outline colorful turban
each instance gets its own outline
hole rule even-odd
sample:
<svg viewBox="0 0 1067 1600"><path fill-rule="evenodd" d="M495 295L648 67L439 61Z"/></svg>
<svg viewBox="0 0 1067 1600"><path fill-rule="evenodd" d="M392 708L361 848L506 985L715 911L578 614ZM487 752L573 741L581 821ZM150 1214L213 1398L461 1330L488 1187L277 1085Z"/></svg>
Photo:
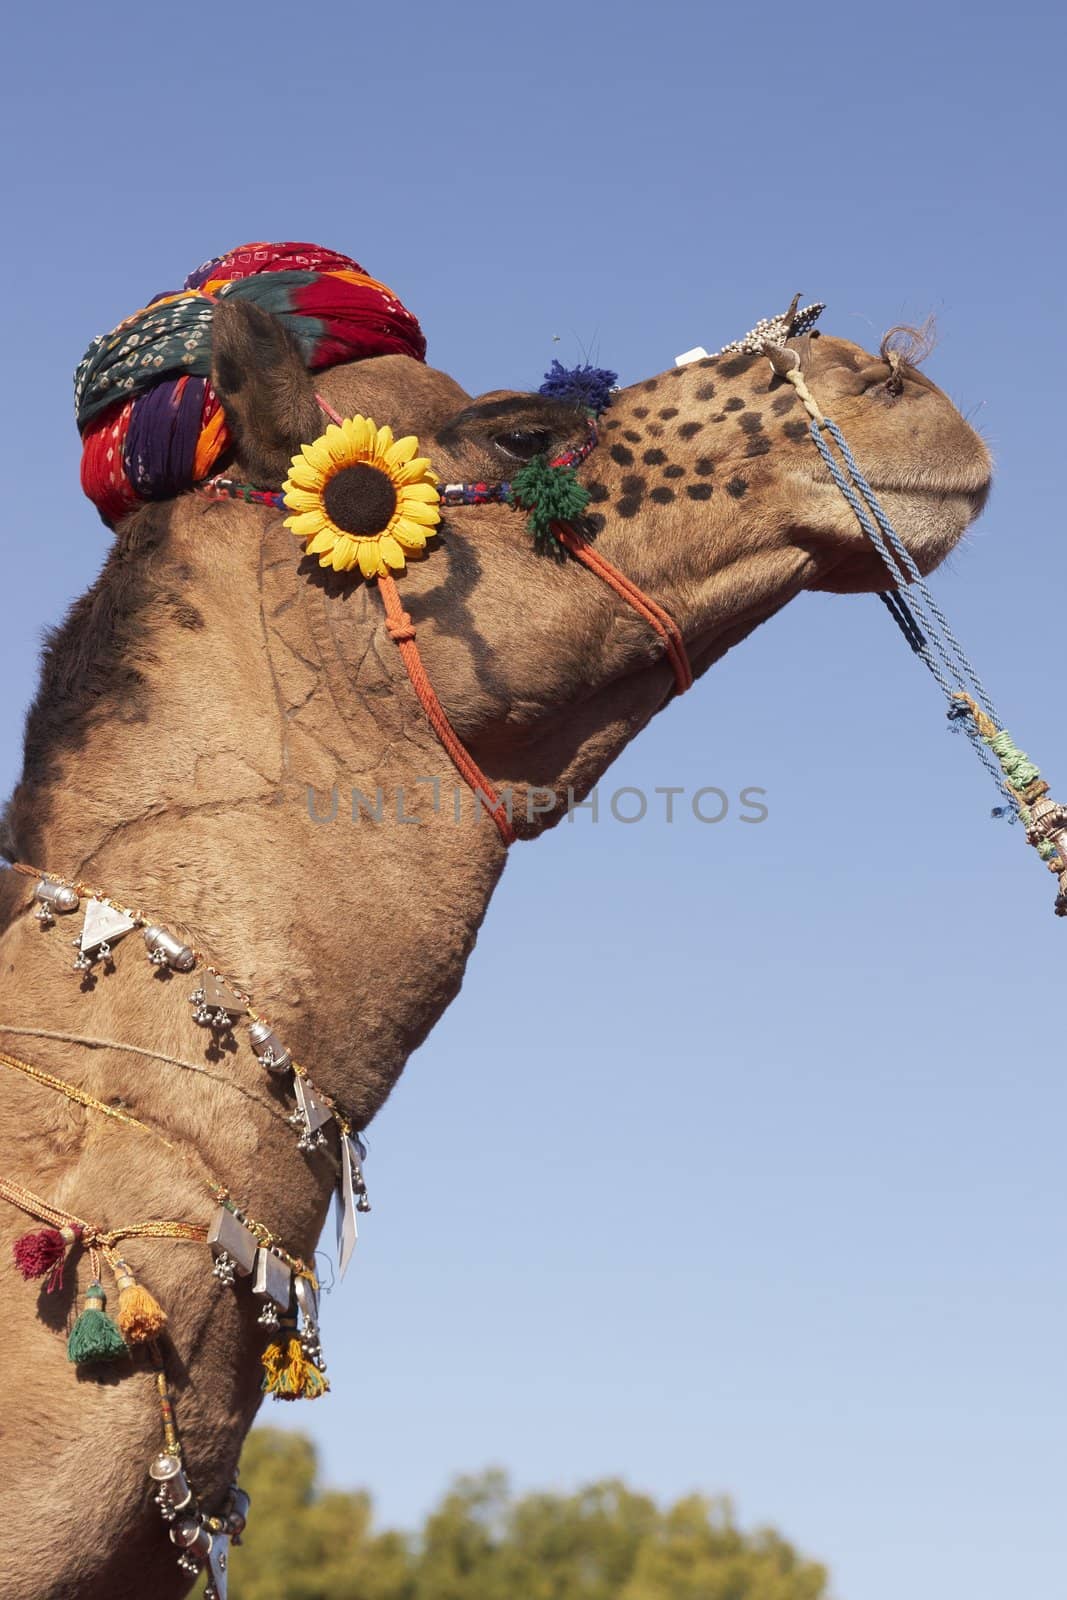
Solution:
<svg viewBox="0 0 1067 1600"><path fill-rule="evenodd" d="M112 527L142 501L168 498L206 477L229 443L224 413L210 382L213 308L218 298L243 297L278 316L298 344L310 370L372 356L399 352L424 361L426 344L419 323L386 286L368 276L356 262L308 243L252 243L204 264L188 277L181 291L160 295L110 333L93 340L75 375L76 418L83 438L82 487Z"/></svg>

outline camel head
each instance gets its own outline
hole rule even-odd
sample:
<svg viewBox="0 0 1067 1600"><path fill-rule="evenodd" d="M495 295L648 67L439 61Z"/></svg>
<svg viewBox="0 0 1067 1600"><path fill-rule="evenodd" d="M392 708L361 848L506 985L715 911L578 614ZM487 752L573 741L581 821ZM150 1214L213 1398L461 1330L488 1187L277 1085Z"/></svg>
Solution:
<svg viewBox="0 0 1067 1600"><path fill-rule="evenodd" d="M887 586L886 572L815 451L800 398L763 355L731 353L672 369L617 391L601 422L600 442L579 470L591 498L583 524L599 550L679 621L697 675L801 590L872 591ZM671 695L672 679L656 637L587 571L534 549L521 514L504 505L453 507L423 560L411 561L399 581L435 687L461 737L493 779L520 793L525 784L583 794L630 738ZM388 355L334 367L314 382L281 325L256 306L223 302L215 311L213 382L228 416L237 456L231 473L272 488L283 482L292 455L325 426L315 389L340 415L363 414L417 439L442 481L506 480L535 455L555 455L585 438L586 417L578 407L537 394L496 391L472 399L453 378L405 355ZM907 361L812 332L788 342L818 403L838 423L924 574L955 546L984 502L991 476L988 452L945 395ZM351 574L326 574L288 533L294 582L322 586L335 630L364 636L370 620L364 584Z"/></svg>

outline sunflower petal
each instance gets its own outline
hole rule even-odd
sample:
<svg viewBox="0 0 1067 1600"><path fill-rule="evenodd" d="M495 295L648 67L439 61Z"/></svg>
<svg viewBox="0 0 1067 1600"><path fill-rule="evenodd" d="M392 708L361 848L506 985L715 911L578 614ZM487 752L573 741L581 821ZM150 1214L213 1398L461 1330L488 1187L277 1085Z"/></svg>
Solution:
<svg viewBox="0 0 1067 1600"><path fill-rule="evenodd" d="M310 539L306 547L306 554L320 554L326 551L332 551L337 541L336 535L332 528L327 527Z"/></svg>
<svg viewBox="0 0 1067 1600"><path fill-rule="evenodd" d="M358 543L358 563L363 576L368 579L378 575L380 560L376 540L370 539L364 539Z"/></svg>
<svg viewBox="0 0 1067 1600"><path fill-rule="evenodd" d="M394 480L400 485L405 485L427 481L438 482L436 475L429 471L430 463L429 458L421 457L415 457L409 462L401 466L394 468Z"/></svg>
<svg viewBox="0 0 1067 1600"><path fill-rule="evenodd" d="M436 505L429 505L413 500L409 500L404 495L398 507L399 514L411 521L422 524L428 527L434 527L440 522L440 513Z"/></svg>
<svg viewBox="0 0 1067 1600"><path fill-rule="evenodd" d="M327 428L322 440L330 455L333 465L337 467L349 464L351 453L350 447L342 427L331 423Z"/></svg>
<svg viewBox="0 0 1067 1600"><path fill-rule="evenodd" d="M314 535L329 525L325 513L319 509L299 513L285 520L285 525L299 537L306 537Z"/></svg>
<svg viewBox="0 0 1067 1600"><path fill-rule="evenodd" d="M322 498L319 492L296 486L291 483L287 483L283 491L284 501L287 508L295 512L306 512L322 508Z"/></svg>
<svg viewBox="0 0 1067 1600"><path fill-rule="evenodd" d="M396 518L390 526L389 531L405 549L424 549L426 541L427 530L401 516Z"/></svg>
<svg viewBox="0 0 1067 1600"><path fill-rule="evenodd" d="M380 554L388 566L396 570L403 570L405 566L405 557L403 549L395 537L387 532L380 537L379 544Z"/></svg>
<svg viewBox="0 0 1067 1600"><path fill-rule="evenodd" d="M433 485L421 482L402 485L400 497L402 501L415 501L431 505L439 505L440 497L439 492Z"/></svg>
<svg viewBox="0 0 1067 1600"><path fill-rule="evenodd" d="M359 549L358 541L343 533L337 540L333 550L332 563L335 570L340 571L352 570L357 564Z"/></svg>
<svg viewBox="0 0 1067 1600"><path fill-rule="evenodd" d="M414 436L406 436L397 440L389 446L386 452L386 458L390 465L401 466L411 461L418 454L418 439Z"/></svg>
<svg viewBox="0 0 1067 1600"><path fill-rule="evenodd" d="M321 490L324 481L322 473L316 468L310 465L302 456L294 457L290 470L288 481L301 488L311 490Z"/></svg>
<svg viewBox="0 0 1067 1600"><path fill-rule="evenodd" d="M392 428L388 425L384 425L376 429L372 447L375 455L384 460L388 460L388 453L392 447L394 438Z"/></svg>
<svg viewBox="0 0 1067 1600"><path fill-rule="evenodd" d="M330 471L332 464L330 453L322 437L313 441L302 445L301 450L306 462L321 474Z"/></svg>

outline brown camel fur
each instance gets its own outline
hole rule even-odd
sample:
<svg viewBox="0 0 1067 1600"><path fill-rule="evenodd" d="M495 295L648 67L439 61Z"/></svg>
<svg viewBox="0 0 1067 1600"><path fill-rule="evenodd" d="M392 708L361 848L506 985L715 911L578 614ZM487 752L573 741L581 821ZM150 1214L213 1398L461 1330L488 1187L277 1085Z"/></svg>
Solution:
<svg viewBox="0 0 1067 1600"><path fill-rule="evenodd" d="M7 812L9 856L97 885L181 930L245 987L319 1083L365 1127L457 989L505 856L499 835L464 788L462 824L451 815L455 775L413 695L373 585L320 572L271 509L189 495L139 510L121 525L103 575L48 645L40 696L28 719L25 773ZM604 420L601 444L583 467L598 548L679 619L697 675L802 589L874 590L884 575L813 449L799 402L762 357L728 355L669 372L621 391ZM587 570L534 553L520 514L499 506L451 510L436 548L399 579L429 674L457 729L495 784L513 787L517 829L532 835L562 813L524 818L529 787L582 796L672 692L657 639ZM189 979L160 977L134 934L87 992L70 969L76 916L42 932L28 910L31 883L0 873L0 1046L135 1112L215 1174L297 1254L313 1252L334 1183L329 1156L299 1154L285 1118L291 1104L243 1045L212 1060L188 1006ZM141 1361L84 1373L68 1364L64 1339L89 1270L83 1259L60 1295L40 1296L14 1273L9 1244L29 1219L0 1203L3 1338L0 1342L0 1567L4 1600L174 1600L188 1589L151 1499L145 1471L161 1440L152 1376ZM792 341L814 395L841 426L925 572L947 555L983 503L991 468L984 446L932 383L845 342L814 334ZM261 1332L249 1292L214 1280L204 1245L152 1241L126 1251L170 1313L168 1357L191 1477L205 1506L219 1504L259 1403ZM161 1216L205 1221L212 1207L186 1164L140 1135L4 1069L0 1173L104 1226ZM535 395L494 394L473 402L450 377L398 355L332 369L318 383L330 405L418 435L443 480L511 477L518 435L540 434L551 448L583 437L579 413ZM233 475L277 487L292 452L323 429L310 378L284 332L267 314L233 300L216 309L214 380L237 439ZM396 795L417 823L362 820L356 836L344 813L352 787ZM309 815L308 785L324 810L336 784L342 810L335 826ZM436 776L450 800L435 815L431 783Z"/></svg>

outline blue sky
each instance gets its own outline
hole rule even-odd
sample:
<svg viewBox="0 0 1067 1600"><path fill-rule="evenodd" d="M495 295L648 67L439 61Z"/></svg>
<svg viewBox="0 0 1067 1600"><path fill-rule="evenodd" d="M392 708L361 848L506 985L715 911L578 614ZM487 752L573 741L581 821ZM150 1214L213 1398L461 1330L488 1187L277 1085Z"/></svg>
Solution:
<svg viewBox="0 0 1067 1600"><path fill-rule="evenodd" d="M458 1001L415 1059L372 1131L372 1212L347 1282L327 1303L333 1396L282 1420L313 1432L332 1481L369 1486L386 1520L413 1523L454 1471L500 1462L526 1487L619 1473L659 1494L729 1489L746 1521L771 1520L832 1565L839 1600L1050 1593L1063 1566L1064 1398L1063 955L1067 929L1052 917L1053 885L1014 830L988 820L992 789L874 599L806 596L759 632L640 738L605 784L765 787L767 823L574 824L514 853ZM875 347L884 327L937 313L941 341L927 368L982 429L999 462L996 493L969 542L934 582L1017 737L1067 794L1063 714L1063 19L1046 7L660 4L317 8L237 3L195 16L133 4L22 10L7 25L9 73L0 113L10 242L3 261L7 526L0 640L0 787L11 787L41 631L93 579L106 537L79 488L70 377L87 341L211 255L251 238L311 238L350 254L395 287L424 321L432 359L474 390L536 384L550 359L593 352L633 382L698 342L714 349L802 291L829 302L824 328Z"/></svg>

